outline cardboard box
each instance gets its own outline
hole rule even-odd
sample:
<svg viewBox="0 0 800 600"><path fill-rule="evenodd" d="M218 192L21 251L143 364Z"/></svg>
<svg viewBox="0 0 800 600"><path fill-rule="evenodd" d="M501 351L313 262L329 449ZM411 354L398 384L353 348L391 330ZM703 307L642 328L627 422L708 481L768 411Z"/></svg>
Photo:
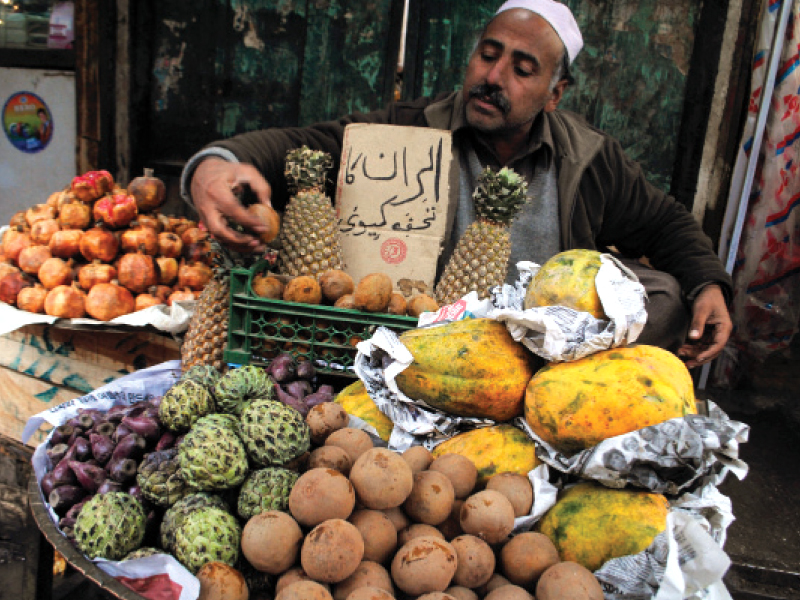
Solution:
<svg viewBox="0 0 800 600"><path fill-rule="evenodd" d="M438 259L446 231L451 155L451 132L436 129L369 124L350 124L345 131L340 172L337 184L336 206L346 271L357 281L369 273L383 272L393 280L396 289L432 292Z"/></svg>

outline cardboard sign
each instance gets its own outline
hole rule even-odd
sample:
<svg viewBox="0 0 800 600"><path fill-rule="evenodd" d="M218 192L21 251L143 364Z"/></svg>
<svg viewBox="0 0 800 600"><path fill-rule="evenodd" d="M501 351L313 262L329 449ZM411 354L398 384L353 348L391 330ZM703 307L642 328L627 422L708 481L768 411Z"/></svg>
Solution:
<svg viewBox="0 0 800 600"><path fill-rule="evenodd" d="M346 127L337 189L336 205L346 270L356 281L370 273L383 272L393 280L395 287L408 295L414 290L430 293L433 288L437 262L446 230L450 166L452 158L450 132L425 128L367 124L351 124Z"/></svg>

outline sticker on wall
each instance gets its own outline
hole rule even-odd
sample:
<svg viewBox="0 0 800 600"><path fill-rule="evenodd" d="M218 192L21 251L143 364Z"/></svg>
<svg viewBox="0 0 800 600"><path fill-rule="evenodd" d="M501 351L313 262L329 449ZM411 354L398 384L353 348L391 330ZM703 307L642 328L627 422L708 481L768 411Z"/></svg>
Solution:
<svg viewBox="0 0 800 600"><path fill-rule="evenodd" d="M52 114L46 103L38 95L28 92L19 92L10 96L4 105L2 115L4 132L11 143L18 149L27 153L34 153L39 152L47 146L52 138L53 128Z"/></svg>

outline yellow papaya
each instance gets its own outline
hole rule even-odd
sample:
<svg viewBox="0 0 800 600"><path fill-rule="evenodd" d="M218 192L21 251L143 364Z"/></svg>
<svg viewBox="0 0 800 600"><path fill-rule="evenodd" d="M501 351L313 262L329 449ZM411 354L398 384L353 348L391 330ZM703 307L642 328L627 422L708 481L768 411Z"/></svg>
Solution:
<svg viewBox="0 0 800 600"><path fill-rule="evenodd" d="M521 414L526 386L536 368L544 362L512 338L504 324L491 319L466 319L435 327L413 329L401 333L400 340L412 354L414 361L396 377L397 386L409 398L423 401L432 407L457 416L484 418L504 422Z"/></svg>
<svg viewBox="0 0 800 600"><path fill-rule="evenodd" d="M519 428L509 424L499 425L481 428L459 434L435 447L432 452L434 458L447 454L458 454L469 458L476 466L478 473L477 486L483 487L492 476L499 473L509 472L525 475L539 464L535 454L535 446L533 440Z"/></svg>
<svg viewBox="0 0 800 600"><path fill-rule="evenodd" d="M594 572L610 559L638 553L646 549L657 535L666 529L666 520L669 507L668 501L663 495L640 490L608 488L593 482L579 483L562 493L555 504L538 523L538 530L549 538L558 550L561 560L576 562Z"/></svg>
<svg viewBox="0 0 800 600"><path fill-rule="evenodd" d="M601 265L600 252L582 249L563 251L545 262L529 283L523 303L525 309L541 306L561 305L591 314L599 319L607 319L596 289L595 278Z"/></svg>
<svg viewBox="0 0 800 600"><path fill-rule="evenodd" d="M344 388L335 398L335 402L341 405L347 413L361 419L375 428L380 438L385 441L389 440L394 426L393 422L381 411L366 391L363 382L359 380Z"/></svg>
<svg viewBox="0 0 800 600"><path fill-rule="evenodd" d="M534 375L527 386L525 397L525 419L535 433L562 453L571 454L593 446L605 439L633 431L674 418L696 413L696 408L692 378L683 362L670 352L654 346L641 345L600 351L576 361L549 364Z"/></svg>

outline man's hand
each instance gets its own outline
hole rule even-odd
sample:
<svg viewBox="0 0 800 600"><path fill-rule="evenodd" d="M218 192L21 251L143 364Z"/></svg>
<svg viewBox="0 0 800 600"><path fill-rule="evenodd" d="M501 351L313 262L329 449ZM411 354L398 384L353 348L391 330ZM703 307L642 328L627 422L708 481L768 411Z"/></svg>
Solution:
<svg viewBox="0 0 800 600"><path fill-rule="evenodd" d="M217 158L209 158L202 161L196 168L192 177L190 190L192 199L202 221L213 236L223 244L241 252L264 251L264 245L253 235L237 232L229 226L228 220L238 223L248 231L258 234L266 230L265 225L238 201L236 194L248 184L261 203L271 206L271 189L267 181L252 165L233 163Z"/></svg>
<svg viewBox="0 0 800 600"><path fill-rule="evenodd" d="M714 359L724 348L733 329L732 322L720 287L714 283L703 288L694 301L692 308L692 320L688 336L688 340L678 351L678 355L684 359L688 368L693 368Z"/></svg>

